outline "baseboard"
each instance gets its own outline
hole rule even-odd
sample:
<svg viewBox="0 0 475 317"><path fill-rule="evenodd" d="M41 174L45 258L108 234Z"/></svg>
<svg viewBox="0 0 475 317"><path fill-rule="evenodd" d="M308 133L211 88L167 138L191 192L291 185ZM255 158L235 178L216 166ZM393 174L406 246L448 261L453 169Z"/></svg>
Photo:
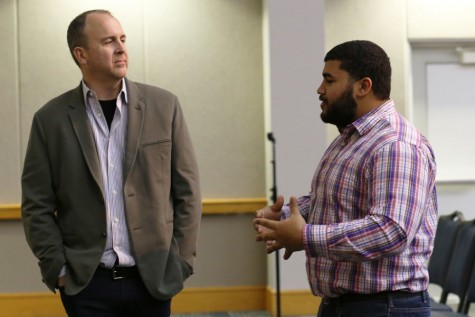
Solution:
<svg viewBox="0 0 475 317"><path fill-rule="evenodd" d="M17 294L0 294L0 317L14 317L18 316L27 317L65 317L66 315L59 296L58 294L48 293L19 293Z"/></svg>
<svg viewBox="0 0 475 317"><path fill-rule="evenodd" d="M173 299L172 306L173 313L190 313L213 312L233 311L266 310L265 301L266 295L264 286L237 286L235 287L222 287L188 288L184 290Z"/></svg>
<svg viewBox="0 0 475 317"><path fill-rule="evenodd" d="M283 290L280 295L281 316L288 316L309 315L316 316L321 300L321 298L313 295L310 290ZM268 288L266 290L266 311L270 312L272 316L277 316L277 303L276 290Z"/></svg>
<svg viewBox="0 0 475 317"><path fill-rule="evenodd" d="M261 286L239 286L235 287L221 287L187 288L175 297L172 303L172 313L190 313L236 311L247 311L266 310L276 317L276 294L275 290ZM12 317L16 316L29 317L66 317L59 295L51 293L19 293L17 294L0 294L0 317ZM314 296L306 290L281 291L281 316L300 315L315 315L321 299Z"/></svg>

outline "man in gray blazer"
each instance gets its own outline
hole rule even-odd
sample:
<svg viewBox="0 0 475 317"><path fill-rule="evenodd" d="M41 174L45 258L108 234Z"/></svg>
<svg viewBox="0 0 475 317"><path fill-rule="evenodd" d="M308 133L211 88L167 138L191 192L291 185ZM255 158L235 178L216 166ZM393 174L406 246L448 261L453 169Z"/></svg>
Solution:
<svg viewBox="0 0 475 317"><path fill-rule="evenodd" d="M172 297L182 289L184 282L193 272L197 238L201 214L201 202L198 169L193 148L183 115L176 96L165 90L126 79L128 59L125 41L126 37L118 20L105 10L91 10L83 13L73 20L68 29L68 44L74 60L81 70L83 78L79 86L51 100L34 114L22 177L22 217L27 240L34 254L38 258L43 280L52 291L59 288L64 306L69 316L169 316Z"/></svg>

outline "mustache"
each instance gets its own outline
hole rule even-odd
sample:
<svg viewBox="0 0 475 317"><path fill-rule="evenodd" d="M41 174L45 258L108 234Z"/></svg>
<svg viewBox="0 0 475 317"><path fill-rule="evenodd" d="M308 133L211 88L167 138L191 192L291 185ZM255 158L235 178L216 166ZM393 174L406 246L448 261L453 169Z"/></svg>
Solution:
<svg viewBox="0 0 475 317"><path fill-rule="evenodd" d="M320 94L319 99L320 101L325 102L327 101L327 98L325 96L321 95Z"/></svg>

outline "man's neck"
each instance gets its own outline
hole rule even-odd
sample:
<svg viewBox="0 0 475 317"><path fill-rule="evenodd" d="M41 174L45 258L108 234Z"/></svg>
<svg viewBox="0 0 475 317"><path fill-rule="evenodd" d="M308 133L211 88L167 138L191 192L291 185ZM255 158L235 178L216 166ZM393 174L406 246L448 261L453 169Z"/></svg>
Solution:
<svg viewBox="0 0 475 317"><path fill-rule="evenodd" d="M84 77L84 81L87 87L88 87L95 92L98 99L99 100L109 100L116 99L118 95L122 88L122 79L119 80L114 82L109 83L90 81L85 78Z"/></svg>
<svg viewBox="0 0 475 317"><path fill-rule="evenodd" d="M378 107L390 99L383 99L369 98L359 103L357 109L356 113L355 120L369 112Z"/></svg>

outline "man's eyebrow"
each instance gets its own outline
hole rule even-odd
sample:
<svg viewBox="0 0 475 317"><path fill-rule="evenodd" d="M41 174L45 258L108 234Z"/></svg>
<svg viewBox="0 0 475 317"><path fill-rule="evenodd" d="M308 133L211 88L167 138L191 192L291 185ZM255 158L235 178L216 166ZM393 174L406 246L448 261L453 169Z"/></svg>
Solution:
<svg viewBox="0 0 475 317"><path fill-rule="evenodd" d="M325 79L332 78L333 78L333 75L327 72L323 72L322 75Z"/></svg>

